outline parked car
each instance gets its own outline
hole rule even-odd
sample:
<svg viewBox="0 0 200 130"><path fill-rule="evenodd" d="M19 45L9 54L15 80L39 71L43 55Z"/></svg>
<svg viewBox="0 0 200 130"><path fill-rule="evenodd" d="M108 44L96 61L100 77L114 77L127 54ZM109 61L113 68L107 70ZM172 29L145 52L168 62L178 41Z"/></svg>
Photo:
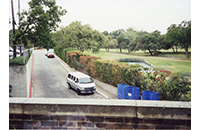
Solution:
<svg viewBox="0 0 200 130"><path fill-rule="evenodd" d="M15 50L10 50L9 48L9 53L13 52L12 53L12 56L14 51ZM16 53L19 54L20 54L20 50L17 50L16 48Z"/></svg>
<svg viewBox="0 0 200 130"><path fill-rule="evenodd" d="M69 89L72 88L76 90L79 96L82 93L94 93L95 89L96 91L94 80L89 76L80 72L69 72L69 73L66 78L66 81L69 87Z"/></svg>
<svg viewBox="0 0 200 130"><path fill-rule="evenodd" d="M35 49L39 50L43 49L43 47L35 47Z"/></svg>
<svg viewBox="0 0 200 130"><path fill-rule="evenodd" d="M13 56L13 51L11 50L9 50L9 57Z"/></svg>
<svg viewBox="0 0 200 130"><path fill-rule="evenodd" d="M47 52L46 56L49 58L54 58L54 52Z"/></svg>

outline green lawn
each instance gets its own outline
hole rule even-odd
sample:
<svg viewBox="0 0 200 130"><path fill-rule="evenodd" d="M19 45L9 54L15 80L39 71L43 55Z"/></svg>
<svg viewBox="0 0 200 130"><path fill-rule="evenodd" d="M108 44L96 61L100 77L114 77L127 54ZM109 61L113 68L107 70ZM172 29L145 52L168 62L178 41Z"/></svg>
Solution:
<svg viewBox="0 0 200 130"><path fill-rule="evenodd" d="M179 59L189 60L190 62L191 58L187 59L186 58L186 54L184 49L181 49L179 48L177 53L174 53L172 49L165 50L163 49L159 50L161 53L160 52L159 56L171 56L180 57ZM151 54L147 51L144 51L140 50L138 51L132 52L128 55L144 56L148 56ZM120 53L120 50L118 49L110 49L110 51L108 52L115 53ZM122 49L122 53L127 54L128 54L128 50L126 49ZM189 50L189 57L191 57L191 50L189 47L188 52ZM102 49L99 50L102 52L106 52L106 50L102 48Z"/></svg>
<svg viewBox="0 0 200 130"><path fill-rule="evenodd" d="M161 57L147 56L141 56L130 54L115 54L117 53L116 51L116 49L109 50L113 53L111 53L108 53L101 49L99 53L94 53L87 51L84 52L87 53L91 55L92 56L101 57L102 59L111 60L111 61L113 60L125 58L137 58L146 59L146 61L150 63L156 67L162 68L175 72L191 72L191 62L187 60L183 60L175 58L165 58ZM114 53L113 52L116 52L116 53Z"/></svg>

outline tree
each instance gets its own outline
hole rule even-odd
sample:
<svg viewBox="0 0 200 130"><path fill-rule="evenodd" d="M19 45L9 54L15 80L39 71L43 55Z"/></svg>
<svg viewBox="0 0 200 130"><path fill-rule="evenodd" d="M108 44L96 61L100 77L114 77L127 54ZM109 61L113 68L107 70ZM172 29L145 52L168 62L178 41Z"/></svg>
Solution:
<svg viewBox="0 0 200 130"><path fill-rule="evenodd" d="M113 31L110 33L108 34L113 38L111 39L116 39L119 35L124 34L125 30L123 29L119 29L114 31Z"/></svg>
<svg viewBox="0 0 200 130"><path fill-rule="evenodd" d="M149 33L151 34L146 34L141 37L142 49L144 50L148 50L151 55L153 55L152 52L152 50L156 50L159 49L159 44L158 44L156 35L153 33Z"/></svg>
<svg viewBox="0 0 200 130"><path fill-rule="evenodd" d="M104 45L107 53L108 51L109 53L110 47L110 42L112 39L113 38L109 35L107 35L107 36L103 33L106 37L105 36L106 40L106 41ZM105 31L104 30L104 32L105 32Z"/></svg>
<svg viewBox="0 0 200 130"><path fill-rule="evenodd" d="M108 31L103 31L102 34L104 34L106 36L109 34Z"/></svg>
<svg viewBox="0 0 200 130"><path fill-rule="evenodd" d="M180 25L179 23L178 29L179 29L178 37L177 35L178 39L176 40L180 41L180 43L181 47L185 49L186 53L186 58L189 58L188 49L191 45L191 21L182 21Z"/></svg>
<svg viewBox="0 0 200 130"><path fill-rule="evenodd" d="M104 43L105 45L106 40L105 35L96 30L94 30L89 26L91 25L85 24L87 25L82 25L81 22L77 21L74 22L73 21L70 25L63 28L59 31L57 31L54 35L55 39L57 40L58 44L62 45L64 48L67 47L74 47L83 52L85 50L92 50L92 52L98 52L101 46L103 46Z"/></svg>
<svg viewBox="0 0 200 130"><path fill-rule="evenodd" d="M160 48L167 50L171 48L173 48L173 44L165 40L166 36L166 34L162 34L164 35L160 35L157 40L158 40L159 45L160 43Z"/></svg>
<svg viewBox="0 0 200 130"><path fill-rule="evenodd" d="M129 53L134 50L135 50L135 48L137 45L136 39L138 36L137 31L132 28L127 28L129 29L126 29L125 35L128 39L129 40L128 51Z"/></svg>
<svg viewBox="0 0 200 130"><path fill-rule="evenodd" d="M188 49L191 45L191 21L182 21L181 24L177 25L174 24L170 25L169 29L168 27L168 32L167 32L165 40L169 42L176 43L174 44L179 44L181 47L185 49L186 53L186 58L189 58Z"/></svg>
<svg viewBox="0 0 200 130"><path fill-rule="evenodd" d="M126 38L124 34L122 34L117 37L118 45L119 49L120 47L120 53L122 53L122 49L123 49L127 48L129 51L129 45L130 41L127 36Z"/></svg>
<svg viewBox="0 0 200 130"><path fill-rule="evenodd" d="M58 26L57 23L62 21L61 20L60 17L66 14L67 11L65 10L66 9L62 10L62 7L56 5L56 4L55 0L32 0L29 2L28 3L30 7L28 11L24 11L18 15L20 15L20 24L18 27L19 32L18 34L14 36L14 41L12 42L16 43L16 42L21 36L26 35L28 36L31 41L31 42L35 44L35 46L50 46L48 45L52 44L52 36L51 31L55 31Z"/></svg>
<svg viewBox="0 0 200 130"><path fill-rule="evenodd" d="M176 35L178 32L177 27L176 29L176 24L174 24L170 25L167 29L168 31L164 40L166 42L170 43L172 46L171 47L173 51L174 52L175 52L174 47L175 45L176 47L176 53L177 51L177 47L179 43L176 39Z"/></svg>

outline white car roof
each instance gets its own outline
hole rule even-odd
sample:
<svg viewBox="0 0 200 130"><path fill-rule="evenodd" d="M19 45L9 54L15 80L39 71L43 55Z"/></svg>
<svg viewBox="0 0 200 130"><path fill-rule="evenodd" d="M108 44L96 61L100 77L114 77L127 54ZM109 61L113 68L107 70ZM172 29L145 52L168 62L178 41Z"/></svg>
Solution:
<svg viewBox="0 0 200 130"><path fill-rule="evenodd" d="M89 78L91 77L85 74L80 72L70 72L68 73L77 78Z"/></svg>

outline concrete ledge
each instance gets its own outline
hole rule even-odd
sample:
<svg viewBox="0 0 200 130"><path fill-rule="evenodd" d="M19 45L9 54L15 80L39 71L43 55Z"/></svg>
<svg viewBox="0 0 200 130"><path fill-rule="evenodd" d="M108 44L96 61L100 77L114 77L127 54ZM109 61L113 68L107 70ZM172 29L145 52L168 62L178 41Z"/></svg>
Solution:
<svg viewBox="0 0 200 130"><path fill-rule="evenodd" d="M95 84L97 85L103 89L116 96L117 96L117 87L115 87L106 83L102 82L98 80L94 80Z"/></svg>
<svg viewBox="0 0 200 130"><path fill-rule="evenodd" d="M44 98L10 98L9 101L9 113L12 114L39 114L44 115L48 114L69 115L81 115L104 116L126 117L130 117L154 119L190 119L191 119L191 102L184 102L162 101L153 101L131 100L115 100L93 99L76 99Z"/></svg>

